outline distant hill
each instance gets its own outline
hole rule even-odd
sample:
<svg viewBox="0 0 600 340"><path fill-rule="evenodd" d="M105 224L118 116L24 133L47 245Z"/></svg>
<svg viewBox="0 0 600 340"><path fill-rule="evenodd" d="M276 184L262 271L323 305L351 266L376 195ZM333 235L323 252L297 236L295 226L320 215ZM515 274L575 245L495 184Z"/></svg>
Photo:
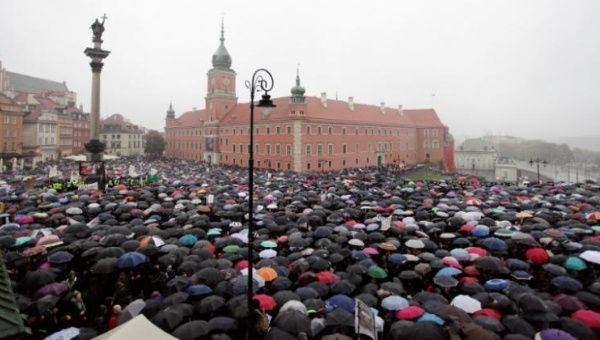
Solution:
<svg viewBox="0 0 600 340"><path fill-rule="evenodd" d="M585 149L593 151L600 152L600 136L583 136L579 137L554 137L546 139L551 142L560 144L564 143L568 145L572 148L576 148Z"/></svg>

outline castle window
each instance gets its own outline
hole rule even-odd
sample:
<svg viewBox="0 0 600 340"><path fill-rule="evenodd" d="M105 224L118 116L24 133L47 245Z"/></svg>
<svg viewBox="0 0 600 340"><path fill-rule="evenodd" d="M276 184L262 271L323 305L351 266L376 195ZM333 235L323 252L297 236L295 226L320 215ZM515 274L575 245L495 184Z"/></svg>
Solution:
<svg viewBox="0 0 600 340"><path fill-rule="evenodd" d="M328 144L328 151L329 155L332 155L334 150L334 148L333 144Z"/></svg>
<svg viewBox="0 0 600 340"><path fill-rule="evenodd" d="M322 129L320 125L317 130L317 134L320 135L321 135L322 131Z"/></svg>
<svg viewBox="0 0 600 340"><path fill-rule="evenodd" d="M317 155L321 156L323 153L323 149L322 144L318 144L317 147Z"/></svg>
<svg viewBox="0 0 600 340"><path fill-rule="evenodd" d="M266 134L269 135L270 133L270 127L267 127L266 130Z"/></svg>
<svg viewBox="0 0 600 340"><path fill-rule="evenodd" d="M332 135L332 127L328 127L328 134L331 135Z"/></svg>
<svg viewBox="0 0 600 340"><path fill-rule="evenodd" d="M266 154L269 155L271 154L271 146L270 144L266 144L265 146L266 150Z"/></svg>
<svg viewBox="0 0 600 340"><path fill-rule="evenodd" d="M278 126L276 126L275 130L276 128L276 134L279 135L280 133L280 127Z"/></svg>
<svg viewBox="0 0 600 340"><path fill-rule="evenodd" d="M286 144L286 153L287 155L291 155L292 153L292 147L289 143L287 146Z"/></svg>
<svg viewBox="0 0 600 340"><path fill-rule="evenodd" d="M280 144L276 144L275 147L275 153L276 155L280 155L281 153L281 148Z"/></svg>
<svg viewBox="0 0 600 340"><path fill-rule="evenodd" d="M344 144L342 146L342 153L345 154L347 153L347 146L348 145Z"/></svg>
<svg viewBox="0 0 600 340"><path fill-rule="evenodd" d="M306 155L309 156L311 155L311 146L310 144L306 144Z"/></svg>
<svg viewBox="0 0 600 340"><path fill-rule="evenodd" d="M291 134L292 132L291 126L287 126L287 134Z"/></svg>

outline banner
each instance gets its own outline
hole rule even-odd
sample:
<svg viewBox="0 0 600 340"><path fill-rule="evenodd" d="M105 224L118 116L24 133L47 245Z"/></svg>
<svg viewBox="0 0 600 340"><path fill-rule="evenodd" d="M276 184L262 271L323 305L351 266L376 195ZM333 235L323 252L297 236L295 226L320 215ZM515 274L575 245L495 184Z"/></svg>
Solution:
<svg viewBox="0 0 600 340"><path fill-rule="evenodd" d="M386 231L390 229L392 220L392 216L388 216L390 217L384 218L382 216L381 221L381 226L380 230L382 231Z"/></svg>
<svg viewBox="0 0 600 340"><path fill-rule="evenodd" d="M79 185L78 189L81 190L98 190L98 184L96 181L95 183L83 184Z"/></svg>
<svg viewBox="0 0 600 340"><path fill-rule="evenodd" d="M365 335L369 337L374 340L377 340L377 333L376 328L375 317L370 307L360 300L355 298L355 332L360 335L360 334Z"/></svg>

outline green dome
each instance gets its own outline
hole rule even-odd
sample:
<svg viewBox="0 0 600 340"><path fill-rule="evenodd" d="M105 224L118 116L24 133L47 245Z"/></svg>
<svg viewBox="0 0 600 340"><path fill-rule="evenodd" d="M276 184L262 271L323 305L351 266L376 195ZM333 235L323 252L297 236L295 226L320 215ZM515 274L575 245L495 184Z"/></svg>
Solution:
<svg viewBox="0 0 600 340"><path fill-rule="evenodd" d="M291 90L292 97L299 98L303 98L306 91L305 88L300 85L300 83L299 72L297 71L296 83L295 86L292 87Z"/></svg>

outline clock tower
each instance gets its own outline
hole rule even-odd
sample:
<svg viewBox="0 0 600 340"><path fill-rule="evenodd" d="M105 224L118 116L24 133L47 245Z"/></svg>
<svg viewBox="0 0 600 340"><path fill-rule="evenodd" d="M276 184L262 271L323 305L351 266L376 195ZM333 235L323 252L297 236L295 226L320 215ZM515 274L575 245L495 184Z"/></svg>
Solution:
<svg viewBox="0 0 600 340"><path fill-rule="evenodd" d="M222 117L226 114L237 104L236 89L236 72L231 68L232 60L224 44L224 26L222 21L221 30L220 45L212 57L212 62L213 68L207 72L207 93L205 98L206 102L206 109L208 113L208 120L207 124L218 124Z"/></svg>

